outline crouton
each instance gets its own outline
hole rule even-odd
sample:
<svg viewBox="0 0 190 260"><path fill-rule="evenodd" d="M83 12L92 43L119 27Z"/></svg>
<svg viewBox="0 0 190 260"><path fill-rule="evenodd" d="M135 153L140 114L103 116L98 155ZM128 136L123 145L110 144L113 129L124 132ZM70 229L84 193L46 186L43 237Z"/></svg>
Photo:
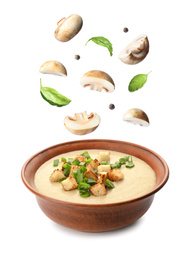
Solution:
<svg viewBox="0 0 190 260"><path fill-rule="evenodd" d="M88 164L89 165L90 165L96 170L97 170L99 165L100 165L100 162L96 159L95 159Z"/></svg>
<svg viewBox="0 0 190 260"><path fill-rule="evenodd" d="M65 161L61 161L60 163L59 161L58 168L59 170L63 170L63 164L67 163Z"/></svg>
<svg viewBox="0 0 190 260"><path fill-rule="evenodd" d="M73 177L72 173L73 175L73 172L77 171L80 167L76 165L72 165L71 168L69 175L69 176Z"/></svg>
<svg viewBox="0 0 190 260"><path fill-rule="evenodd" d="M65 177L66 177L63 173L63 171L58 169L55 169L50 176L50 178L49 178L51 182L57 182L61 179Z"/></svg>
<svg viewBox="0 0 190 260"><path fill-rule="evenodd" d="M91 178L95 180L96 182L98 178L98 176L95 172L92 166L90 165L88 165L86 166L87 170L84 174L84 177L89 178Z"/></svg>
<svg viewBox="0 0 190 260"><path fill-rule="evenodd" d="M77 159L81 162L84 162L88 159L84 156L82 156L78 155L74 158Z"/></svg>
<svg viewBox="0 0 190 260"><path fill-rule="evenodd" d="M78 188L78 185L75 178L70 176L67 178L68 179L62 181L61 184L64 190L67 191L73 190Z"/></svg>
<svg viewBox="0 0 190 260"><path fill-rule="evenodd" d="M89 189L92 194L92 195L97 196L103 196L107 194L107 192L104 184L102 183L98 183L98 184L91 186L90 189Z"/></svg>
<svg viewBox="0 0 190 260"><path fill-rule="evenodd" d="M108 173L106 172L101 172L99 173L98 174L98 178L97 183L104 183L105 181L108 177Z"/></svg>
<svg viewBox="0 0 190 260"><path fill-rule="evenodd" d="M111 170L111 166L109 165L102 165L98 166L98 173L103 172L109 172Z"/></svg>
<svg viewBox="0 0 190 260"><path fill-rule="evenodd" d="M99 152L98 157L98 161L100 162L104 161L108 162L110 159L110 152L108 151L104 152Z"/></svg>
<svg viewBox="0 0 190 260"><path fill-rule="evenodd" d="M124 179L124 174L117 168L114 169L109 172L108 173L108 179L114 182L114 181L118 181Z"/></svg>

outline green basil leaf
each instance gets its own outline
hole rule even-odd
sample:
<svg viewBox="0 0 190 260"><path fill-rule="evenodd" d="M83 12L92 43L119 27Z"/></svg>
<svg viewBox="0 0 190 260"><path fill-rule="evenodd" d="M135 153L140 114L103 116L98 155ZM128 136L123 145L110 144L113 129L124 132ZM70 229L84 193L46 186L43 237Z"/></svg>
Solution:
<svg viewBox="0 0 190 260"><path fill-rule="evenodd" d="M148 74L139 74L133 77L129 84L128 89L131 92L137 91L139 89L143 87L147 80L147 78L149 74L150 72L151 74L151 70Z"/></svg>
<svg viewBox="0 0 190 260"><path fill-rule="evenodd" d="M112 44L107 38L100 36L96 36L98 37L93 37L88 40L85 45L88 45L86 44L90 41L94 41L93 42L101 46L106 47L109 51L110 52L110 56L114 55L113 54L113 49Z"/></svg>
<svg viewBox="0 0 190 260"><path fill-rule="evenodd" d="M46 100L49 104L59 107L64 106L70 103L71 101L71 100L64 96L54 89L49 87L43 87L41 82L41 78L40 81L40 91L41 95L45 101Z"/></svg>

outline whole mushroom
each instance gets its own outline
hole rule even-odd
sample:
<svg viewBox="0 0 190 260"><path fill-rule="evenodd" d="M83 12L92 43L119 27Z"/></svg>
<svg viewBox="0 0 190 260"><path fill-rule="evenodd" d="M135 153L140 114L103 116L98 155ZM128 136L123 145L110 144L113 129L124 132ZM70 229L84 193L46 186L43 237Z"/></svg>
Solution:
<svg viewBox="0 0 190 260"><path fill-rule="evenodd" d="M41 73L48 74L52 74L62 76L67 76L67 71L63 64L57 61L51 60L49 61L48 61L42 64L39 70Z"/></svg>
<svg viewBox="0 0 190 260"><path fill-rule="evenodd" d="M133 124L137 124L141 126L149 126L150 122L149 124L149 119L147 115L143 110L137 108L133 108L129 110L124 114L123 119L123 120Z"/></svg>
<svg viewBox="0 0 190 260"><path fill-rule="evenodd" d="M57 24L58 26L54 33L56 39L62 42L66 42L70 40L76 35L78 34L78 33L81 29L83 24L83 20L82 19L79 15L75 14L73 14L66 18L65 17L60 20Z"/></svg>
<svg viewBox="0 0 190 260"><path fill-rule="evenodd" d="M148 38L146 35L142 35L137 38L126 47L119 55L119 59L126 64L130 64L131 65L136 64L142 61L147 55L149 51L149 43Z"/></svg>
<svg viewBox="0 0 190 260"><path fill-rule="evenodd" d="M97 114L93 112L89 115L88 115L86 111L81 113L77 113L72 117L68 116L64 118L64 124L67 130L74 134L79 135L84 135L92 132L99 126L100 122L100 116Z"/></svg>
<svg viewBox="0 0 190 260"><path fill-rule="evenodd" d="M80 81L80 83L83 87L87 87L89 86L91 90L95 90L101 92L103 88L106 92L113 92L115 88L115 85L113 79L106 73L102 71L98 70L93 70L88 72L83 75Z"/></svg>

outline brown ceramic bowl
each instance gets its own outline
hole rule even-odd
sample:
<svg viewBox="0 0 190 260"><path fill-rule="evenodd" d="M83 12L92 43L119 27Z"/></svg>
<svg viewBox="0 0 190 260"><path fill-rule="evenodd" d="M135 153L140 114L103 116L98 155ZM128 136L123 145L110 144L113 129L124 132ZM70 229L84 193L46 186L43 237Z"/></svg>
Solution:
<svg viewBox="0 0 190 260"><path fill-rule="evenodd" d="M23 166L21 174L23 182L29 190L35 194L38 203L42 211L52 220L66 227L82 231L91 232L100 232L112 230L124 227L133 223L145 214L145 213L149 208L154 198L155 193L161 189L167 181L169 176L169 170L165 161L156 153L144 147L134 144L126 142L114 140L109 140L94 139L90 140L85 140L62 143L51 147L41 151L29 158ZM41 165L51 158L64 153L77 150L84 150L92 149L101 149L117 151L135 156L141 159L151 166L156 174L156 184L154 190L145 195L132 200L122 202L107 204L85 204L66 202L54 199L40 194L36 189L34 183L34 177L37 170Z"/></svg>

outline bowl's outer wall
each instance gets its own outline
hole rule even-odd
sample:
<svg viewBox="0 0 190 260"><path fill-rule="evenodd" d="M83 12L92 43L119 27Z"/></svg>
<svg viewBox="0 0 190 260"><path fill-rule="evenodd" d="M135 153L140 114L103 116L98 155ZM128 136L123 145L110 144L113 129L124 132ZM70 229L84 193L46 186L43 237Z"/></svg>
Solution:
<svg viewBox="0 0 190 260"><path fill-rule="evenodd" d="M103 232L113 230L124 227L133 223L143 216L149 208L153 201L154 195L127 204L112 205L104 207L93 207L89 206L85 207L78 205L72 205L60 203L55 204L52 200L45 200L37 195L36 197L38 204L43 212L52 220L57 223L69 228L74 229L85 232Z"/></svg>
<svg viewBox="0 0 190 260"><path fill-rule="evenodd" d="M34 155L25 163L22 169L22 179L27 188L35 194L39 205L42 210L49 218L62 225L65 226L83 231L96 232L106 231L123 227L132 223L138 219L147 211L151 204L155 193L166 183L169 175L169 171L166 163L161 157L149 149L133 144L125 142L113 140L102 140L96 139L94 140L86 140L69 142L56 145L48 148ZM130 155L135 156L149 164L156 173L156 184L154 190L148 194L140 198L130 201L120 203L103 205L95 205L71 203L55 200L47 197L41 194L35 189L34 180L35 173L40 166L48 160L63 153L78 150L88 150L90 149L100 149L111 150L125 153Z"/></svg>

